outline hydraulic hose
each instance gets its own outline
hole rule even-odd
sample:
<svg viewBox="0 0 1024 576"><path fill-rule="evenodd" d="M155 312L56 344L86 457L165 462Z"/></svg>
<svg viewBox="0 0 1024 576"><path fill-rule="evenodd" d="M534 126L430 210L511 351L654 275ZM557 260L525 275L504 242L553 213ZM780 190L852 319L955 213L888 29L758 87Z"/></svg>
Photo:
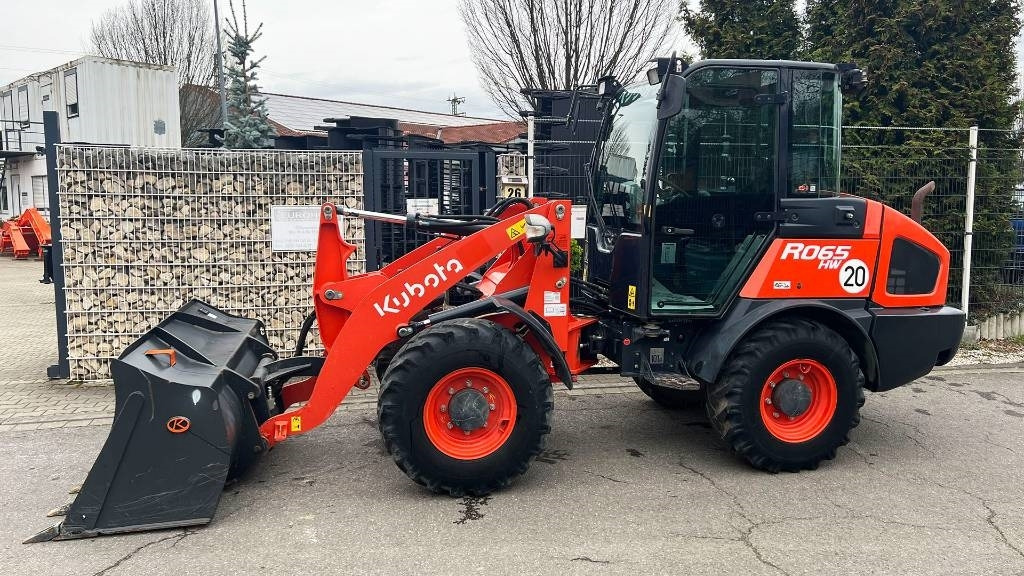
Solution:
<svg viewBox="0 0 1024 576"><path fill-rule="evenodd" d="M307 338L313 323L316 319L316 313L315 310L308 315L307 315L302 324L300 330L295 347L294 356L299 356L303 355Z"/></svg>

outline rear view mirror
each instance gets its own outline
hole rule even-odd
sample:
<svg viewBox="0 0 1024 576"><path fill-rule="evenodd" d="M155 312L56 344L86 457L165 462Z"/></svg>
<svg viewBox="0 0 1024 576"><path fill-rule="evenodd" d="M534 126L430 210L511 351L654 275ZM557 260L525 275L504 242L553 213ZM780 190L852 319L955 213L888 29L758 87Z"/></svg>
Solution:
<svg viewBox="0 0 1024 576"><path fill-rule="evenodd" d="M664 77L662 88L659 94L658 115L658 119L660 120L672 117L678 114L682 109L684 100L686 80L680 76L673 74L668 74Z"/></svg>

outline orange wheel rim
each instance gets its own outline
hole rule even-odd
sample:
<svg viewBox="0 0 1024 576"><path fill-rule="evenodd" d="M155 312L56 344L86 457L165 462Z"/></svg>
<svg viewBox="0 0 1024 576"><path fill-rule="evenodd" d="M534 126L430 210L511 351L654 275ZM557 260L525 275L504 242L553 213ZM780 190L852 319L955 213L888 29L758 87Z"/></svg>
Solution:
<svg viewBox="0 0 1024 576"><path fill-rule="evenodd" d="M514 393L504 378L489 370L481 368L463 368L450 373L437 382L429 392L423 408L423 423L426 434L433 446L446 455L459 460L472 460L485 457L495 452L507 441L515 426L517 407Z"/></svg>
<svg viewBox="0 0 1024 576"><path fill-rule="evenodd" d="M831 422L837 407L837 387L834 377L822 363L808 359L798 359L784 363L771 374L764 384L760 396L760 412L763 423L770 434L779 440L789 443L799 443L808 441L818 436Z"/></svg>

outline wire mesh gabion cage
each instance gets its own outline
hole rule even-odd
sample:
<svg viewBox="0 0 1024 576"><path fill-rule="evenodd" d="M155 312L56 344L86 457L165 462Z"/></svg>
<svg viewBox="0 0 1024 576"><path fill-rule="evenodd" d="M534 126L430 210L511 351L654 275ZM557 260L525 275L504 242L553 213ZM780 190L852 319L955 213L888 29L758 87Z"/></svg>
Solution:
<svg viewBox="0 0 1024 576"><path fill-rule="evenodd" d="M327 200L361 208L363 204L362 156L357 152L230 151L205 149L150 149L62 144L58 149L58 173L69 357L72 379L86 380L107 378L109 361L135 339L192 298L201 299L229 313L259 318L267 324L269 343L280 353L292 352L302 320L312 309L311 290L315 251L273 251L270 230L271 205L318 206ZM346 264L351 274L366 270L363 221L347 218L342 229L346 239L357 246L357 255Z"/></svg>

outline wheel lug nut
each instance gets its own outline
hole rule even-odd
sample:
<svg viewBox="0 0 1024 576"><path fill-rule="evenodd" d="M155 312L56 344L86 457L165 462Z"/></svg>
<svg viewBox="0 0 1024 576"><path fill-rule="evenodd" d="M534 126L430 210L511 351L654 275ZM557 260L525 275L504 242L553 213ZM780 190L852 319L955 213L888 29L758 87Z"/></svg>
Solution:
<svg viewBox="0 0 1024 576"><path fill-rule="evenodd" d="M489 404L489 407L490 411L494 411L496 407L495 408L495 404L491 403L493 404Z"/></svg>
<svg viewBox="0 0 1024 576"><path fill-rule="evenodd" d="M452 422L448 422L447 424L447 428L450 429L454 428L453 427L453 423Z"/></svg>
<svg viewBox="0 0 1024 576"><path fill-rule="evenodd" d="M773 415L775 418L779 418L780 416L781 415L777 412L773 412Z"/></svg>
<svg viewBox="0 0 1024 576"><path fill-rule="evenodd" d="M767 398L766 397L765 402L767 405L771 405L772 403L772 402L771 398Z"/></svg>
<svg viewBox="0 0 1024 576"><path fill-rule="evenodd" d="M464 435L466 435L466 436L470 435L470 431L468 430L464 430Z"/></svg>
<svg viewBox="0 0 1024 576"><path fill-rule="evenodd" d="M790 378L790 374L788 372L784 372L783 374L784 378Z"/></svg>
<svg viewBox="0 0 1024 576"><path fill-rule="evenodd" d="M769 383L770 388L774 388L773 389L776 387L776 383L772 382Z"/></svg>
<svg viewBox="0 0 1024 576"><path fill-rule="evenodd" d="M488 387L484 386L486 387L482 387L481 391L483 394L487 394L489 391Z"/></svg>
<svg viewBox="0 0 1024 576"><path fill-rule="evenodd" d="M449 395L454 395L455 391L455 389L451 387L450 387L448 391Z"/></svg>
<svg viewBox="0 0 1024 576"><path fill-rule="evenodd" d="M447 411L447 406L445 405L441 405L440 408L440 412L444 413L445 412Z"/></svg>
<svg viewBox="0 0 1024 576"><path fill-rule="evenodd" d="M472 383L471 380L467 379L465 382L465 384L466 388L470 388L472 387Z"/></svg>

